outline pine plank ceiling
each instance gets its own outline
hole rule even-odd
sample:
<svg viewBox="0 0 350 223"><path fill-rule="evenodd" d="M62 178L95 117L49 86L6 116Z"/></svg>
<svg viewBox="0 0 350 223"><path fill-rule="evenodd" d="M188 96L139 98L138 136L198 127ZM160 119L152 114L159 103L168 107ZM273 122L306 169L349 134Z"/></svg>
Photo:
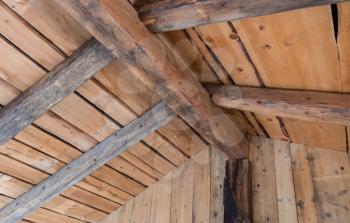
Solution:
<svg viewBox="0 0 350 223"><path fill-rule="evenodd" d="M287 89L317 90L335 92L349 92L350 86L350 41L349 3L343 3L336 6L325 6L230 22L218 23L159 34L160 39L173 50L186 71L194 73L203 84L230 84ZM2 207L104 139L142 114L161 100L131 73L121 60L115 61L63 100L8 142L0 146L0 203ZM208 144L179 116L172 121L96 171L82 181L25 218L24 222L67 222L72 223L97 222L201 150ZM30 87L93 36L53 1L41 0L30 0L24 1L1 0L0 7L0 104L4 106ZM248 122L246 127L251 134L331 149L347 151L348 126L300 121L246 112L241 112L241 117Z"/></svg>

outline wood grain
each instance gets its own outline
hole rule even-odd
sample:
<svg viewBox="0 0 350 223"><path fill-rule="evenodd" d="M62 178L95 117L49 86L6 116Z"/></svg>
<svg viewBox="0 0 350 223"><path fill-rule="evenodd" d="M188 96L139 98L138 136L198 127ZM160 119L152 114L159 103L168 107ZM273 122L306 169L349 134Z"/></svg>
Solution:
<svg viewBox="0 0 350 223"><path fill-rule="evenodd" d="M107 0L100 2L93 0L86 2L79 1L73 2L59 1L59 4L86 27L100 41L117 56L121 58L128 63L128 68L132 70L143 82L153 90L158 93L167 104L215 147L224 151L231 156L236 157L245 157L247 151L243 132L219 109L213 106L208 95L208 94L193 75L186 75L176 64L174 57L167 50L146 28L138 19L136 12L128 2L124 0L120 0L116 2ZM130 24L130 20L135 21Z"/></svg>
<svg viewBox="0 0 350 223"><path fill-rule="evenodd" d="M213 94L212 98L214 103L225 108L236 109L253 112L257 112L261 114L277 116L279 117L296 119L306 121L330 123L350 126L350 120L350 94L334 93L330 93L311 91L297 91L274 89L226 86L222 86Z"/></svg>
<svg viewBox="0 0 350 223"><path fill-rule="evenodd" d="M32 210L37 208L66 189L70 187L113 158L132 145L140 141L143 137L171 119L175 116L166 105L162 103L160 103L141 117L132 122L128 125L99 144L93 149L85 153L36 186L0 211L0 222L16 221L20 219L26 214Z"/></svg>
<svg viewBox="0 0 350 223"><path fill-rule="evenodd" d="M0 129L2 129L0 136L0 143L3 143L14 136L51 108L55 104L74 91L79 86L89 79L110 62L113 58L109 51L96 41L92 40L85 45L71 57L57 67L37 83L2 109L0 111Z"/></svg>
<svg viewBox="0 0 350 223"><path fill-rule="evenodd" d="M138 13L139 12L141 19L153 32L162 32L183 29L206 24L211 23L235 20L240 19L264 15L301 8L329 4L334 4L343 1L331 0L290 0L281 2L277 0L263 0L258 1L250 0L241 0L237 1L223 0L218 1L212 0L205 1L195 0L177 0L175 1L168 0L164 1L153 1L140 6Z"/></svg>

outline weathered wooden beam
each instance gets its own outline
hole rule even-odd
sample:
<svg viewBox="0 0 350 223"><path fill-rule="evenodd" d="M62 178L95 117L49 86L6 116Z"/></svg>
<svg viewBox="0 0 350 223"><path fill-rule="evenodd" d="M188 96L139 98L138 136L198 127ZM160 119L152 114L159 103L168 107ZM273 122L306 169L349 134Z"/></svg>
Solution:
<svg viewBox="0 0 350 223"><path fill-rule="evenodd" d="M213 102L219 106L230 109L236 109L288 118L299 119L299 120L321 122L338 124L346 126L350 126L350 94L318 92L314 91L288 90L272 89L229 86L220 86L212 96Z"/></svg>
<svg viewBox="0 0 350 223"><path fill-rule="evenodd" d="M238 127L239 125L230 120L221 109L213 105L207 92L202 86L194 75L188 74L182 71L175 61L174 57L155 35L151 34L139 19L137 13L127 0L71 0L63 1L57 0L57 3L65 9L78 21L88 29L95 37L98 40L109 49L119 58L125 61L129 69L141 80L149 87L157 93L172 109L188 123L204 138L216 148L222 150L231 157L245 157L247 154L247 143L244 132Z"/></svg>
<svg viewBox="0 0 350 223"><path fill-rule="evenodd" d="M103 68L110 63L114 56L102 45L94 39L87 42L70 57L51 71L43 78L33 86L19 96L5 107L0 110L0 145L13 137L23 129L29 125L47 111L55 104L68 95Z"/></svg>
<svg viewBox="0 0 350 223"><path fill-rule="evenodd" d="M333 4L347 1L349 0L265 0L159 0L148 2L142 1L138 8L139 15L141 19L152 32L163 32L184 29L196 26L219 22L231 21L234 20L271 14L285 11L322 5Z"/></svg>
<svg viewBox="0 0 350 223"><path fill-rule="evenodd" d="M175 115L165 103L161 102L150 110L123 128L113 134L97 145L96 146L68 164L36 186L31 189L9 204L0 210L0 223L16 222L24 217L29 212L38 208L48 201L57 196L64 191L80 181L94 171L127 149L132 146L157 129L163 126L169 121L175 117Z"/></svg>

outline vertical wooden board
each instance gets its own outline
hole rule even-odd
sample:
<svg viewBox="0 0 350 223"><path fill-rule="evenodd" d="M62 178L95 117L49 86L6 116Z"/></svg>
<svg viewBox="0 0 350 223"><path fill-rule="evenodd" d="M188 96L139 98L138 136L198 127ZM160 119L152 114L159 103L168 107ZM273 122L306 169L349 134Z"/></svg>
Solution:
<svg viewBox="0 0 350 223"><path fill-rule="evenodd" d="M323 148L326 148L343 151L346 151L347 147L346 142L346 135L345 128L342 126L330 124L310 122L300 121L299 120L283 119L286 128L290 136L292 142L298 143L302 143L307 144L313 146L318 146L322 145Z"/></svg>
<svg viewBox="0 0 350 223"><path fill-rule="evenodd" d="M224 184L226 173L226 162L228 158L225 154L218 150L214 149L210 149L210 217L209 222L212 223L220 222L224 222L224 202L223 198L224 194Z"/></svg>
<svg viewBox="0 0 350 223"><path fill-rule="evenodd" d="M298 144L290 144L291 150L292 163L293 177L295 192L296 202L297 206L298 218L299 223L318 223L318 215L317 206L315 198L315 193L311 174L310 165L310 159L307 146Z"/></svg>
<svg viewBox="0 0 350 223"><path fill-rule="evenodd" d="M193 170L192 166L193 164L193 160L188 161L178 169L178 170L174 172L173 177L172 195L171 208L171 216L170 223L192 223L192 217L193 211L192 213L193 197Z"/></svg>
<svg viewBox="0 0 350 223"><path fill-rule="evenodd" d="M8 0L4 0L5 3L18 14L27 21L41 33L43 34L66 53L69 55L75 51L78 47L91 38L91 35L76 21L63 10L55 1L39 0L18 1Z"/></svg>
<svg viewBox="0 0 350 223"><path fill-rule="evenodd" d="M148 188L143 192L136 197L135 196L134 203L134 209L131 220L131 223L152 223L150 220L150 216L152 203L153 187L149 187L151 188Z"/></svg>
<svg viewBox="0 0 350 223"><path fill-rule="evenodd" d="M266 86L280 88L303 89L331 91L342 91L342 80L340 72L334 32L333 27L331 10L329 6L323 6L321 7L311 8L255 18L234 22L237 31L247 49L263 80ZM313 125L304 124L302 128L289 125L291 123L286 121L286 127L290 135L296 135L298 131L302 135L312 134L318 146L327 146L328 142L324 138L318 138L322 134L331 135L335 132L345 132L344 127L337 125L331 125L321 130L317 126ZM297 143L305 144L314 143L307 141L311 138L297 137L291 140ZM343 145L345 141L344 133L336 135L338 141ZM338 142L334 148L338 148L339 144ZM322 144L326 141L327 144Z"/></svg>
<svg viewBox="0 0 350 223"><path fill-rule="evenodd" d="M339 58L341 73L342 73L343 87L343 91L346 92L350 92L350 44L349 40L350 36L350 3L341 3L337 5L338 9L338 32L337 41Z"/></svg>
<svg viewBox="0 0 350 223"><path fill-rule="evenodd" d="M131 223L131 219L134 207L134 199L131 199L128 203L124 205L100 221L100 223Z"/></svg>
<svg viewBox="0 0 350 223"><path fill-rule="evenodd" d="M150 214L150 222L153 223L166 223L170 222L171 211L172 191L172 186L173 172L170 172L170 173L166 175L160 180L155 184L151 187L153 187L152 206Z"/></svg>
<svg viewBox="0 0 350 223"><path fill-rule="evenodd" d="M277 141L277 139L274 143L275 170L276 174L277 196L278 206L279 222L288 223L298 223L297 213L296 208L295 195L292 172L291 155L290 148L290 144L287 142Z"/></svg>
<svg viewBox="0 0 350 223"><path fill-rule="evenodd" d="M209 223L210 215L210 195L211 191L210 182L210 153L209 149L205 149L193 157L193 202L192 209L193 207L192 220L193 223Z"/></svg>
<svg viewBox="0 0 350 223"><path fill-rule="evenodd" d="M269 223L267 222L277 223L279 222L279 218L277 198L277 194L276 175L275 171L274 148L273 141L271 140L259 137L252 137L251 141L250 146L253 151L252 170L252 180L253 214L253 222L258 223Z"/></svg>
<svg viewBox="0 0 350 223"><path fill-rule="evenodd" d="M350 204L350 161L347 153L346 152L330 150L314 147L309 147L310 161L311 170L316 194L319 214L319 221L323 223L327 222L348 222L350 218L349 206Z"/></svg>

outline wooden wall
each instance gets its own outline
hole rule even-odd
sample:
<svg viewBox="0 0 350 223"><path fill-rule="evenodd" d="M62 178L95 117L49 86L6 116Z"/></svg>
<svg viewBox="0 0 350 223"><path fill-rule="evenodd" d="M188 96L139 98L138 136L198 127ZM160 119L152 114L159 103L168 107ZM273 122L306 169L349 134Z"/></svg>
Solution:
<svg viewBox="0 0 350 223"><path fill-rule="evenodd" d="M350 160L348 154L345 152L314 147L257 137L252 137L250 144L250 159L252 167L252 181L253 223L348 223L350 218ZM223 187L225 172L225 157L215 150L205 150L176 170L170 173L153 186L101 221L101 223L161 223L220 222L224 222L223 203Z"/></svg>
<svg viewBox="0 0 350 223"><path fill-rule="evenodd" d="M196 223L223 222L224 215L223 210L223 185L225 174L225 168L226 158L222 153L215 150L206 149L187 162L178 169L170 173L154 185L149 188L116 211L101 221L101 223L169 223Z"/></svg>
<svg viewBox="0 0 350 223"><path fill-rule="evenodd" d="M252 173L253 218L255 223L331 223L335 222L340 223L346 223L350 221L350 162L348 154L342 151L330 150L317 147L308 146L297 144L291 144L281 141L274 141L263 138L253 137L250 146L251 151Z"/></svg>

